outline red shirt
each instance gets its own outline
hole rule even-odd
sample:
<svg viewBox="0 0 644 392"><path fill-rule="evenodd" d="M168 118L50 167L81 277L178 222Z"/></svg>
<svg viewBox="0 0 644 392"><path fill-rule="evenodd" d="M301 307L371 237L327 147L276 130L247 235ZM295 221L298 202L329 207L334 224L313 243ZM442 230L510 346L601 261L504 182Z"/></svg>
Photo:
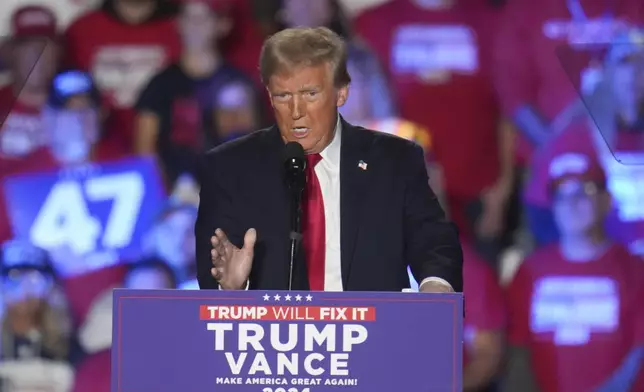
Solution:
<svg viewBox="0 0 644 392"><path fill-rule="evenodd" d="M537 251L523 262L508 289L507 298L510 315L509 341L514 345L530 349L532 365L540 390L551 392L588 392L605 382L620 365L632 349L644 341L644 309L641 304L643 296L644 266L642 260L629 255L624 248L613 246L598 260L582 263L565 261L557 246L550 246Z"/></svg>
<svg viewBox="0 0 644 392"><path fill-rule="evenodd" d="M108 350L87 356L79 365L76 371L73 392L110 392L111 374L111 350Z"/></svg>
<svg viewBox="0 0 644 392"><path fill-rule="evenodd" d="M610 42L622 30L644 21L643 11L640 0L605 1L601 0L579 0L586 18L573 19L564 0L546 0L540 1L507 1L495 50L496 68L496 84L506 114L510 119L521 105L528 104L535 108L548 124L563 110L580 96L577 86L582 86L582 77L589 66L589 57L576 55L575 44L579 44L583 51L587 52L588 43L600 44ZM520 159L529 160L533 151L532 143L522 135L518 141ZM611 13L614 18L603 18Z"/></svg>
<svg viewBox="0 0 644 392"><path fill-rule="evenodd" d="M106 142L118 146L125 154L133 150L134 105L140 93L154 75L169 63L176 60L180 53L180 44L174 20L160 20L137 26L133 26L122 23L104 11L95 11L82 16L70 26L66 34L66 44L68 60L71 65L91 72L96 82L111 110Z"/></svg>
<svg viewBox="0 0 644 392"><path fill-rule="evenodd" d="M0 174L4 172L5 162L11 162L16 157L20 157L31 152L43 144L45 137L45 133L42 125L41 112L41 108L26 105L18 100L14 94L13 86L7 86L0 89Z"/></svg>
<svg viewBox="0 0 644 392"><path fill-rule="evenodd" d="M253 16L252 8L249 0L238 0L232 3L231 17L235 20L231 33L221 42L221 47L226 60L252 78L263 91L264 87L261 83L258 67L258 63L261 50L263 43L263 38L257 26L257 22Z"/></svg>
<svg viewBox="0 0 644 392"><path fill-rule="evenodd" d="M464 366L468 363L467 350L478 332L485 331L504 331L506 326L506 313L503 296L498 279L489 264L480 258L469 246L463 245L464 260L463 271L465 306L464 332L465 338Z"/></svg>
<svg viewBox="0 0 644 392"><path fill-rule="evenodd" d="M360 14L356 21L356 30L373 48L391 77L394 89L397 93L401 117L426 127L432 136L435 157L445 171L447 193L467 197L477 197L483 189L493 184L497 180L498 169L497 127L500 121L496 98L491 79L491 54L485 50L492 47L493 29L496 23L496 13L482 2L460 2L449 10L440 11L420 8L409 0L394 0Z"/></svg>

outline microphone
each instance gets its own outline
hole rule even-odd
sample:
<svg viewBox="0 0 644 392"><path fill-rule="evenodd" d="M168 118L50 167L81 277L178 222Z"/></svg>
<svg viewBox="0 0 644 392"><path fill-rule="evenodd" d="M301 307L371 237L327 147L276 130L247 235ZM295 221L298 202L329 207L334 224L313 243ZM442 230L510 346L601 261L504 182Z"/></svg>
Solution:
<svg viewBox="0 0 644 392"><path fill-rule="evenodd" d="M298 142L290 142L286 144L284 151L284 167L286 176L286 180L289 190L291 221L289 239L290 237L290 253L289 276L289 291L292 290L293 278L294 262L300 242L302 239L301 227L302 203L302 196L306 181L305 168L306 170L306 161L303 147Z"/></svg>

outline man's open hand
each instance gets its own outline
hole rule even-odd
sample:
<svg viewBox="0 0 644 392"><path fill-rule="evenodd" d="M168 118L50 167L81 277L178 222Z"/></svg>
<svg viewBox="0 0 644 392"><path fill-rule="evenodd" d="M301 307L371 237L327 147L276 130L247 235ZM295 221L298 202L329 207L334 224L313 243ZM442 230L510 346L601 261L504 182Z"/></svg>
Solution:
<svg viewBox="0 0 644 392"><path fill-rule="evenodd" d="M246 233L244 237L244 243L241 249L232 244L222 229L217 229L214 236L211 239L212 248L211 255L213 266L211 273L214 279L217 280L222 289L229 290L244 289L249 277L252 265L254 253L254 248L257 237L256 229L251 228Z"/></svg>

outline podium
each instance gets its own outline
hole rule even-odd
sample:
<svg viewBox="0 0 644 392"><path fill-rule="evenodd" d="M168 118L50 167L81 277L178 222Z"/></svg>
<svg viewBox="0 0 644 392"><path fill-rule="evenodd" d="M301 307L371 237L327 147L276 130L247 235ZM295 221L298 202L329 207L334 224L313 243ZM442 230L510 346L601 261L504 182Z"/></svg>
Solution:
<svg viewBox="0 0 644 392"><path fill-rule="evenodd" d="M219 392L408 392L461 392L463 299L461 294L346 292L145 290L116 289L114 293L114 312L112 362L112 392Z"/></svg>

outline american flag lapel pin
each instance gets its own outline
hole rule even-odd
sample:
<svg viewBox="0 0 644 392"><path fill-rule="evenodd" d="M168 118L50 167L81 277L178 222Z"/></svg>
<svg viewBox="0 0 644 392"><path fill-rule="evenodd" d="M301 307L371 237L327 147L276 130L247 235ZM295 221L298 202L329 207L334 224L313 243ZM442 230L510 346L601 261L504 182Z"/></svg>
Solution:
<svg viewBox="0 0 644 392"><path fill-rule="evenodd" d="M365 161L361 160L360 160L358 164L358 167L362 170L366 171L367 169L367 163Z"/></svg>

